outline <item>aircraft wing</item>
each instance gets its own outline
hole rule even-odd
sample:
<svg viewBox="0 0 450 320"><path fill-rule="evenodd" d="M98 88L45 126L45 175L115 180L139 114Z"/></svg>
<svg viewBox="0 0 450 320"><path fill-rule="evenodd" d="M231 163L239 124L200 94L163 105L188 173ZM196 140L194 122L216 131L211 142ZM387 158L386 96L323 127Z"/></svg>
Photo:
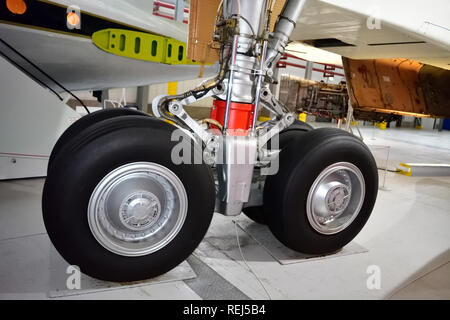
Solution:
<svg viewBox="0 0 450 320"><path fill-rule="evenodd" d="M305 42L315 47L353 59L406 58L445 69L450 69L450 7L450 1L444 0L423 1L419 0L308 0L293 33L291 40Z"/></svg>

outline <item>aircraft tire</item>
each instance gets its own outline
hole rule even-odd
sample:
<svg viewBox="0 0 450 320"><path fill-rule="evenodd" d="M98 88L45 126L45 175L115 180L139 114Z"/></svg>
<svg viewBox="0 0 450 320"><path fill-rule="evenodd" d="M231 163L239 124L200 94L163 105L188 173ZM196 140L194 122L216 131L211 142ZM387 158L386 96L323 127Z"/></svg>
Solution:
<svg viewBox="0 0 450 320"><path fill-rule="evenodd" d="M378 173L376 163L370 151L364 143L354 136L342 130L330 128L322 128L299 135L280 152L280 168L278 174L267 178L264 193L264 217L272 233L285 245L291 249L302 253L319 255L336 252L350 242L361 230L368 220L376 201L378 189Z"/></svg>
<svg viewBox="0 0 450 320"><path fill-rule="evenodd" d="M137 281L158 276L167 272L185 260L195 249L204 237L212 219L215 201L215 185L210 168L205 164L175 164L172 158L172 149L179 143L171 140L175 127L154 118L138 116L123 116L102 121L89 127L64 146L54 160L45 183L42 203L44 223L50 238L57 250L69 264L78 266L83 273L95 278L108 281L123 282ZM194 143L186 136L182 142L191 147ZM194 152L201 152L200 148L194 147Z"/></svg>

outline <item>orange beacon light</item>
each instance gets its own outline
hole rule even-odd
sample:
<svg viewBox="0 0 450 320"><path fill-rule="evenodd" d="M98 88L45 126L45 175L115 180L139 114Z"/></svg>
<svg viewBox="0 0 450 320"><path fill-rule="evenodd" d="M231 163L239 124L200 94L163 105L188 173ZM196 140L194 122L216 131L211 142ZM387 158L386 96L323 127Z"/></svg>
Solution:
<svg viewBox="0 0 450 320"><path fill-rule="evenodd" d="M6 3L6 5L8 9L11 13L21 15L25 13L27 9L27 6L24 0L7 0Z"/></svg>

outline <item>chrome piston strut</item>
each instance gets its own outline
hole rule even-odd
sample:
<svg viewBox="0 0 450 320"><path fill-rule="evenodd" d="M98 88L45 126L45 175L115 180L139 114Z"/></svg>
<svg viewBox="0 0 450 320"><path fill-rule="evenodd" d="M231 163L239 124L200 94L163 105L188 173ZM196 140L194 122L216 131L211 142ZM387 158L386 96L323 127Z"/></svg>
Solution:
<svg viewBox="0 0 450 320"><path fill-rule="evenodd" d="M229 116L232 99L233 85L233 79L234 71L236 63L236 59L239 41L239 35L235 34L237 35L234 35L232 49L232 54L230 64L230 70L229 74L227 92L226 107L224 119L223 128L223 129L225 133L228 128L229 120Z"/></svg>

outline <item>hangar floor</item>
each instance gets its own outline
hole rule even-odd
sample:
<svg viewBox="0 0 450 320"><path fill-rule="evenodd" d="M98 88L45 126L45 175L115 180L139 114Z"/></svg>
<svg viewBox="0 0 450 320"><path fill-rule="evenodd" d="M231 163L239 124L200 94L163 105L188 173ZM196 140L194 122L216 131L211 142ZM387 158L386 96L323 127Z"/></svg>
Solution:
<svg viewBox="0 0 450 320"><path fill-rule="evenodd" d="M233 299L450 299L450 177L408 177L388 172L384 190L380 190L376 206L369 222L344 253L328 257L309 259L289 253L273 239L268 231L242 216L230 219L216 214L206 238L183 267L178 268L179 274L169 275L162 281L137 284L125 284L114 287L100 283L85 291L55 293L53 274L55 253L50 244L41 217L40 201L44 179L37 179L0 182L0 299ZM450 163L450 132L428 132L409 129L390 129L383 131L363 126L362 132L366 142L372 150L380 167L384 167L388 149L384 146L390 146L388 169L393 169L401 162ZM369 289L367 284L373 265L380 271L380 287ZM384 172L380 171L381 184Z"/></svg>

